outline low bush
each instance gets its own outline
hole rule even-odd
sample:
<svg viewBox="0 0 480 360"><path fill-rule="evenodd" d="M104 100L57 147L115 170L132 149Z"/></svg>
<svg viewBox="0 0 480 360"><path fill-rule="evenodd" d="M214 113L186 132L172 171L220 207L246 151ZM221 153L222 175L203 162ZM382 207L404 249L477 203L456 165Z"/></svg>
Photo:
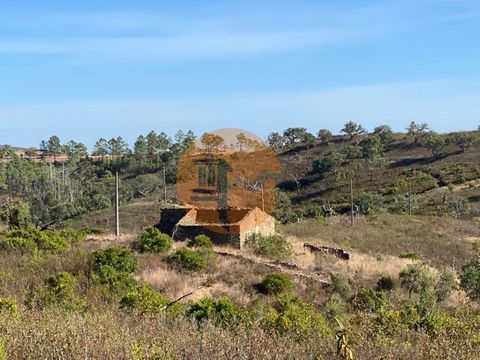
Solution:
<svg viewBox="0 0 480 360"><path fill-rule="evenodd" d="M264 236L257 234L250 236L247 240L247 245L253 249L256 254L270 258L278 260L286 260L290 257L292 252L291 247L286 237L282 235Z"/></svg>
<svg viewBox="0 0 480 360"><path fill-rule="evenodd" d="M0 315L3 315L7 314L12 315L17 315L18 311L18 305L16 301L16 300L9 298L0 298Z"/></svg>
<svg viewBox="0 0 480 360"><path fill-rule="evenodd" d="M49 231L42 231L38 229L33 229L31 230L15 230L7 232L5 238L0 242L3 248L11 250L19 250L25 252L30 252L39 251L51 253L58 253L69 249L70 244L59 235Z"/></svg>
<svg viewBox="0 0 480 360"><path fill-rule="evenodd" d="M206 270L208 263L204 256L200 252L192 250L185 247L178 250L170 257L170 261L174 264L186 270L202 272Z"/></svg>
<svg viewBox="0 0 480 360"><path fill-rule="evenodd" d="M88 234L88 230L84 229L79 229L81 230L75 229L65 229L61 231L59 235L65 240L66 240L70 243L75 244L84 241L89 233Z"/></svg>
<svg viewBox="0 0 480 360"><path fill-rule="evenodd" d="M325 311L325 315L329 321L334 322L339 321L343 324L348 317L347 313L346 304L340 295L334 292L327 300L324 305Z"/></svg>
<svg viewBox="0 0 480 360"><path fill-rule="evenodd" d="M26 303L29 308L39 308L41 309L51 305L55 305L67 310L79 310L84 306L84 302L78 293L78 280L71 274L67 272L58 272L60 273L48 277L44 285L34 290L28 295Z"/></svg>
<svg viewBox="0 0 480 360"><path fill-rule="evenodd" d="M390 291L394 290L395 286L395 282L394 279L389 276L383 276L378 280L376 290L379 291Z"/></svg>
<svg viewBox="0 0 480 360"><path fill-rule="evenodd" d="M220 299L205 298L196 303L192 304L188 310L187 315L192 317L201 322L208 320L213 322L218 325L229 327L239 325L245 318L243 311L228 298L218 298Z"/></svg>
<svg viewBox="0 0 480 360"><path fill-rule="evenodd" d="M129 275L136 270L138 265L138 260L129 250L116 246L110 248L98 250L90 254L90 261L93 281L103 287L107 294L114 295L120 295L130 290L136 285L136 281Z"/></svg>
<svg viewBox="0 0 480 360"><path fill-rule="evenodd" d="M153 252L157 253L160 252L164 253L171 249L172 243L172 238L168 235L163 233L158 229L154 227L149 227L144 230L141 235L137 243L137 246L140 252Z"/></svg>
<svg viewBox="0 0 480 360"><path fill-rule="evenodd" d="M121 307L142 315L149 314L156 314L164 310L173 311L171 310L181 311L181 305L174 305L171 307L167 307L171 302L169 299L159 294L148 285L141 285L143 286L138 286L134 289L128 292L120 301Z"/></svg>
<svg viewBox="0 0 480 360"><path fill-rule="evenodd" d="M332 292L338 293L343 299L348 301L353 297L354 293L352 287L349 282L339 275L335 274L331 274L330 276L331 288Z"/></svg>
<svg viewBox="0 0 480 360"><path fill-rule="evenodd" d="M381 212L384 208L385 204L384 198L380 194L369 192L362 192L357 195L355 199L355 203L358 207L360 212L365 215L377 214Z"/></svg>
<svg viewBox="0 0 480 360"><path fill-rule="evenodd" d="M137 268L138 264L138 259L127 249L118 246L114 246L106 249L101 249L91 253L90 256L90 261L94 271L100 270L102 266L108 266L120 272L130 273L134 272Z"/></svg>
<svg viewBox="0 0 480 360"><path fill-rule="evenodd" d="M199 248L206 248L211 249L213 248L213 244L210 238L206 235L201 234L197 236L193 239L191 239L187 241L187 245L188 247Z"/></svg>
<svg viewBox="0 0 480 360"><path fill-rule="evenodd" d="M292 282L289 276L285 274L279 273L271 273L266 276L260 285L260 289L264 292L268 294L272 294L277 295L291 290L292 286Z"/></svg>
<svg viewBox="0 0 480 360"><path fill-rule="evenodd" d="M401 287L407 290L410 298L413 293L419 294L424 292L429 289L433 289L434 280L427 267L421 263L407 265L406 269L402 270L399 275L400 283Z"/></svg>
<svg viewBox="0 0 480 360"><path fill-rule="evenodd" d="M432 337L435 337L455 326L457 322L451 316L444 312L440 311L434 311L426 316L422 321L421 325L425 332Z"/></svg>
<svg viewBox="0 0 480 360"><path fill-rule="evenodd" d="M299 298L289 294L279 296L273 307L269 308L263 322L263 326L268 329L272 329L281 333L291 333L298 336L302 336L307 332L311 332L318 333L327 338L332 338L333 334L327 323L327 321L321 313L317 313L314 307L304 302Z"/></svg>
<svg viewBox="0 0 480 360"><path fill-rule="evenodd" d="M388 305L388 299L386 295L383 291L378 291L373 289L365 288L361 288L356 295L352 301L353 305L356 309L360 311L364 311L375 312L384 308Z"/></svg>
<svg viewBox="0 0 480 360"><path fill-rule="evenodd" d="M460 287L466 292L470 299L480 301L480 253L475 258L470 261L463 266L461 271L460 278Z"/></svg>

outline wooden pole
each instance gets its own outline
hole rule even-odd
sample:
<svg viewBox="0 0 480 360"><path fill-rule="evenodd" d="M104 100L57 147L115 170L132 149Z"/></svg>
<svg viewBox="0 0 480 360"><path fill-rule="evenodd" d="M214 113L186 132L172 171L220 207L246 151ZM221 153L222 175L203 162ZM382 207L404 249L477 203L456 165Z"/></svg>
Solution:
<svg viewBox="0 0 480 360"><path fill-rule="evenodd" d="M167 191L166 174L166 170L164 167L163 171L163 175L164 189L164 203L168 202L167 201Z"/></svg>
<svg viewBox="0 0 480 360"><path fill-rule="evenodd" d="M120 235L120 227L119 208L119 176L118 172L116 172L115 179L115 220L116 232L116 236L119 237Z"/></svg>
<svg viewBox="0 0 480 360"><path fill-rule="evenodd" d="M411 182L409 182L409 186L408 201L408 208L409 214L411 217L412 213L412 197Z"/></svg>
<svg viewBox="0 0 480 360"><path fill-rule="evenodd" d="M353 186L353 180L352 178L350 184L350 188L351 206L351 226L353 227L355 224L354 205Z"/></svg>

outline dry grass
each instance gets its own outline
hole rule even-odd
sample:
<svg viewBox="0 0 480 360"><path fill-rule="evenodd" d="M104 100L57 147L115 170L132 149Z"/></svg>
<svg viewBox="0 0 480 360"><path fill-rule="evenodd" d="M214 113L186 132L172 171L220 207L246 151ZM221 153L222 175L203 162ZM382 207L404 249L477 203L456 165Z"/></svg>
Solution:
<svg viewBox="0 0 480 360"><path fill-rule="evenodd" d="M121 233L124 234L138 234L146 227L156 225L160 218L160 207L155 201L142 200L133 203L122 205L120 207ZM73 225L75 228L90 227L103 229L112 235L115 231L115 218L114 207L84 215L74 221Z"/></svg>
<svg viewBox="0 0 480 360"><path fill-rule="evenodd" d="M468 259L472 256L472 247L470 242L464 240L468 237L480 237L480 228L474 220L460 220L448 218L430 217L423 216L413 217L398 215L380 215L375 221L365 217L359 218L354 229L350 226L347 218L342 216L331 218L326 223L313 221L296 224L287 225L281 228L285 233L296 238L318 244L342 247L355 250L375 257L379 256L384 257L388 255L395 257L405 253L415 252L422 259L434 267L453 266L456 270Z"/></svg>

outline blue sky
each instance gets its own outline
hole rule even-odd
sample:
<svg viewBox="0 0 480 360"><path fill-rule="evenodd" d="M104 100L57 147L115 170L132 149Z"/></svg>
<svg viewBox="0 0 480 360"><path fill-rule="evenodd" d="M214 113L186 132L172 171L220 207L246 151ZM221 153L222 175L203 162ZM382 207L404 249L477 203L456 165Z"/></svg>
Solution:
<svg viewBox="0 0 480 360"><path fill-rule="evenodd" d="M361 122L368 130L379 124L389 124L396 130L403 130L410 121L426 122L439 131L476 129L480 123L480 2L476 0L333 1L280 0L244 1L178 0L174 1L118 0L91 1L42 0L0 0L0 142L20 146L35 145L52 134L58 134L65 142L72 138L90 145L100 137L122 136L131 143L140 134L154 129L173 135L177 129L191 129L198 133L224 127L244 128L261 136L293 126L300 126L316 132L321 128L329 128L337 133L348 120Z"/></svg>

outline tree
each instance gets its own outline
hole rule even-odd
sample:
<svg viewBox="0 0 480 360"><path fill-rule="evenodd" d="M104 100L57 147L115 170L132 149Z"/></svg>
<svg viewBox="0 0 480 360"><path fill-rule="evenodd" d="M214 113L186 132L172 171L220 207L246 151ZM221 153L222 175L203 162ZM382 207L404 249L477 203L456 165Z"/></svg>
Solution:
<svg viewBox="0 0 480 360"><path fill-rule="evenodd" d="M185 151L195 143L195 137L194 133L190 130L185 134L183 131L179 130L174 136L175 143L171 145L170 150L173 156L178 158Z"/></svg>
<svg viewBox="0 0 480 360"><path fill-rule="evenodd" d="M146 139L143 135L140 135L137 139L134 145L134 154L137 158L141 158L145 156L146 155L148 151L148 147Z"/></svg>
<svg viewBox="0 0 480 360"><path fill-rule="evenodd" d="M170 147L172 143L168 135L163 132L161 132L157 137L157 145L156 152L160 152L162 153L168 150Z"/></svg>
<svg viewBox="0 0 480 360"><path fill-rule="evenodd" d="M54 162L56 162L56 157L61 153L62 149L62 145L60 140L59 137L54 135L55 136L51 136L47 142L46 147L47 145L47 150L50 154L54 156Z"/></svg>
<svg viewBox="0 0 480 360"><path fill-rule="evenodd" d="M215 134L209 133L204 133L201 138L201 143L204 147L205 152L210 153L214 152L218 152L220 149L220 147L225 145L225 140L220 136Z"/></svg>
<svg viewBox="0 0 480 360"><path fill-rule="evenodd" d="M383 143L379 135L373 135L366 138L362 143L363 156L368 162L372 163L379 160L383 157L384 149Z"/></svg>
<svg viewBox="0 0 480 360"><path fill-rule="evenodd" d="M379 136L383 145L387 145L393 142L393 132L390 126L386 125L381 125L379 126L374 128L374 132L373 130L374 135L375 135Z"/></svg>
<svg viewBox="0 0 480 360"><path fill-rule="evenodd" d="M354 202L356 206L357 205L360 212L365 215L376 214L382 211L385 205L385 201L382 195L377 193L369 192L360 192L355 198Z"/></svg>
<svg viewBox="0 0 480 360"><path fill-rule="evenodd" d="M101 138L95 143L93 151L93 155L97 156L101 156L103 162L105 155L106 157L109 153L109 144L107 140L103 138Z"/></svg>
<svg viewBox="0 0 480 360"><path fill-rule="evenodd" d="M435 157L439 156L439 155L446 146L446 142L445 138L441 135L433 131L430 131L428 135L426 144L425 145L432 153Z"/></svg>
<svg viewBox="0 0 480 360"><path fill-rule="evenodd" d="M345 161L345 156L343 153L336 151L332 151L327 155L314 161L313 166L313 171L317 173L322 174L332 172L336 173L338 169Z"/></svg>
<svg viewBox="0 0 480 360"><path fill-rule="evenodd" d="M122 137L116 137L118 138L113 138L108 141L108 153L114 158L126 155L130 152L128 144L124 141Z"/></svg>
<svg viewBox="0 0 480 360"><path fill-rule="evenodd" d="M333 136L332 132L327 129L320 129L318 133L318 137L320 140L322 144L328 145Z"/></svg>
<svg viewBox="0 0 480 360"><path fill-rule="evenodd" d="M247 148L248 144L248 139L245 133L241 132L242 133L237 134L236 138L237 142L237 144L236 144L239 148L240 151L243 151L246 146Z"/></svg>
<svg viewBox="0 0 480 360"><path fill-rule="evenodd" d="M64 150L68 156L70 160L77 161L87 156L88 154L88 150L86 146L84 144L71 140L64 146Z"/></svg>
<svg viewBox="0 0 480 360"><path fill-rule="evenodd" d="M415 122L411 122L408 128L407 129L407 135L414 138L414 144L418 144L419 140L423 138L427 135L428 129L428 125L425 123L418 124Z"/></svg>
<svg viewBox="0 0 480 360"><path fill-rule="evenodd" d="M314 141L315 137L304 128L288 128L284 131L283 136L286 141L286 145L289 146L293 146L301 144L312 144Z"/></svg>
<svg viewBox="0 0 480 360"><path fill-rule="evenodd" d="M274 150L278 152L279 151L285 146L285 138L277 132L273 132L268 135L267 140L267 144Z"/></svg>
<svg viewBox="0 0 480 360"><path fill-rule="evenodd" d="M478 140L473 134L462 132L458 133L456 133L451 137L451 141L458 147L462 150L463 153L466 153L468 149L474 145Z"/></svg>
<svg viewBox="0 0 480 360"><path fill-rule="evenodd" d="M366 132L366 131L361 125L356 123L352 121L350 121L345 124L344 123L344 128L340 131L350 136L350 140L352 140L357 136L362 134Z"/></svg>

